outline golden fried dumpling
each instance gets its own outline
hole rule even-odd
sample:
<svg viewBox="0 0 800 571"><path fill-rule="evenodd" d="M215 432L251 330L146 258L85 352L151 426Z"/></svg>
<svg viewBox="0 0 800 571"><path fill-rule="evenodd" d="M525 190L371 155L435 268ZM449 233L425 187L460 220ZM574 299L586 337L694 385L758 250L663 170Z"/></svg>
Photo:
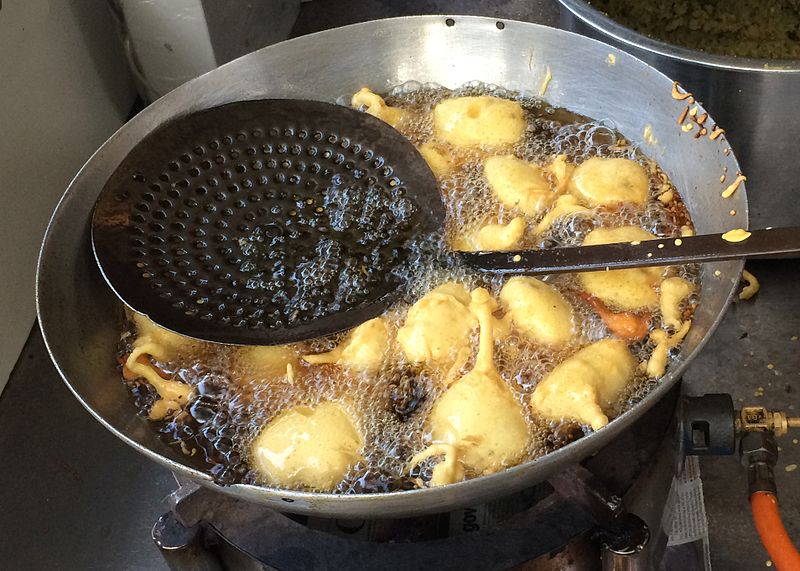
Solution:
<svg viewBox="0 0 800 571"><path fill-rule="evenodd" d="M313 364L333 363L369 373L375 373L382 364L387 349L389 338L389 330L385 320L380 317L365 322L354 329L341 344L332 351L325 353L313 355L307 355L302 358L307 362Z"/></svg>
<svg viewBox="0 0 800 571"><path fill-rule="evenodd" d="M533 410L548 420L559 421L563 419L572 419L591 426L595 431L609 423L607 414L623 389L633 378L636 362L624 341L616 339L605 339L587 346L559 364L537 384L531 398Z"/></svg>
<svg viewBox="0 0 800 571"><path fill-rule="evenodd" d="M453 167L452 161L449 155L438 146L432 143L425 143L418 146L418 150L427 163L436 178L440 179L449 174Z"/></svg>
<svg viewBox="0 0 800 571"><path fill-rule="evenodd" d="M434 468L431 485L443 485L463 478L463 469L457 469L453 463L457 462L479 474L489 474L518 463L525 454L529 435L522 405L517 401L508 385L502 380L494 365L494 320L492 313L496 308L496 303L486 289L478 288L472 292L471 308L480 321L480 345L474 368L452 385L434 404L427 422L433 446L412 458L413 465L426 458L444 453L445 459Z"/></svg>
<svg viewBox="0 0 800 571"><path fill-rule="evenodd" d="M575 337L575 323L572 307L557 289L533 277L512 277L504 285L500 293L500 300L515 328L532 341L556 348L562 347Z"/></svg>
<svg viewBox="0 0 800 571"><path fill-rule="evenodd" d="M473 232L460 236L454 241L453 248L462 251L498 251L511 250L518 246L524 235L527 225L525 219L521 217L516 217L507 224L488 224L480 228L477 232Z"/></svg>
<svg viewBox="0 0 800 571"><path fill-rule="evenodd" d="M659 302L655 288L659 283L663 269L650 267L632 269L588 272L579 274L580 281L585 291L601 300L612 309L634 311L644 309L655 309ZM598 228L590 232L583 241L583 245L594 245L615 243L644 241L656 238L654 235L636 226L622 226L613 228Z"/></svg>
<svg viewBox="0 0 800 571"><path fill-rule="evenodd" d="M565 194L557 198L554 206L550 209L536 226L533 231L533 235L539 235L550 229L555 221L566 216L583 212L588 212L589 210L581 205L573 195Z"/></svg>
<svg viewBox="0 0 800 571"><path fill-rule="evenodd" d="M408 311L404 325L398 330L397 339L406 357L412 362L427 362L443 365L450 364L469 349L470 334L479 323L469 309L469 294L461 285L454 282L448 282L432 290L415 303Z"/></svg>
<svg viewBox="0 0 800 571"><path fill-rule="evenodd" d="M257 471L261 483L281 487L305 487L323 491L331 491L344 477L350 468L362 459L364 440L350 415L337 403L326 401L314 407L298 405L279 414L266 425L252 443L250 450L250 465Z"/></svg>
<svg viewBox="0 0 800 571"><path fill-rule="evenodd" d="M522 239L527 225L523 217L516 217L507 224L489 224L481 227L478 233L478 237L477 244L480 250L489 251L502 251L512 249L518 245Z"/></svg>
<svg viewBox="0 0 800 571"><path fill-rule="evenodd" d="M555 197L541 167L522 160L512 155L490 157L484 163L484 173L490 188L501 203L507 207L516 209L529 216L535 216L547 209L552 203Z"/></svg>
<svg viewBox="0 0 800 571"><path fill-rule="evenodd" d="M365 86L352 96L351 101L351 107L358 109L363 109L367 113L380 119L392 126L396 127L404 117L406 113L403 109L389 106L385 103L384 99Z"/></svg>
<svg viewBox="0 0 800 571"><path fill-rule="evenodd" d="M575 169L567 186L568 191L575 195L588 206L595 206L603 204L611 204L623 202L639 205L643 205L646 201L649 187L649 179L644 167L632 160L623 158L614 158L594 157L585 161Z"/></svg>
<svg viewBox="0 0 800 571"><path fill-rule="evenodd" d="M694 291L694 286L691 282L679 277L666 278L661 284L660 289L660 307L664 324L674 329L678 329L681 325L682 320L681 305L682 301Z"/></svg>
<svg viewBox="0 0 800 571"><path fill-rule="evenodd" d="M478 96L476 97L462 97L446 99L435 106L433 113L434 132L437 138L457 147L497 147L515 145L522 136L527 126L522 107L516 101L488 96Z"/></svg>
<svg viewBox="0 0 800 571"><path fill-rule="evenodd" d="M236 357L237 363L250 369L256 374L265 378L273 378L282 377L288 375L287 366L296 367L298 363L298 357L295 349L287 344L277 346L242 346L237 348Z"/></svg>

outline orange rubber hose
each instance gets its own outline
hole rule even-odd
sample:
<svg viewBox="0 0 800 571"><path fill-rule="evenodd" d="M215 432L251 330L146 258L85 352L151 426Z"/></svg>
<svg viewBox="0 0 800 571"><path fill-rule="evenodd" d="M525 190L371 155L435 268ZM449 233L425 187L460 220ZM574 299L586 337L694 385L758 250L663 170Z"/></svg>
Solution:
<svg viewBox="0 0 800 571"><path fill-rule="evenodd" d="M788 535L779 514L777 498L771 492L756 492L751 495L750 500L754 522L763 544L771 559L779 571L800 571L800 555Z"/></svg>

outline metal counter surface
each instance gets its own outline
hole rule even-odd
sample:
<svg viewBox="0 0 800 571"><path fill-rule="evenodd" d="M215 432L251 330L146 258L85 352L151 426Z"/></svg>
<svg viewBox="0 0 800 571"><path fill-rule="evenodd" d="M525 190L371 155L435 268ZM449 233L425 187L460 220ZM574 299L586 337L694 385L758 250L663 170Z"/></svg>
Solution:
<svg viewBox="0 0 800 571"><path fill-rule="evenodd" d="M731 392L736 408L744 404L764 406L798 415L800 411L800 297L800 263L796 260L749 261L747 268L760 280L762 288L755 298L733 304L707 346L684 374L684 391L693 395L718 392ZM706 457L700 460L706 509L709 522L712 565L715 570L749 570L764 569L768 558L760 542L751 519L745 472L737 457ZM800 463L800 429L779 438L779 459L775 470L781 514L788 531L796 545L800 545L800 470L794 470Z"/></svg>
<svg viewBox="0 0 800 571"><path fill-rule="evenodd" d="M0 483L0 569L130 569L155 570L167 568L150 538L150 528L165 508L160 502L175 486L170 473L135 453L100 426L74 399L56 373L45 350L39 330L35 326L0 401L0 451L5 458ZM705 350L686 373L684 385L689 393L731 392L738 404L745 402L800 412L797 400L800 389L800 342L791 338L800 335L800 266L796 261L751 262L750 269L762 282L763 289L754 300L734 304ZM767 560L750 519L744 470L736 458L704 458L702 464L711 539L712 561L715 569L761 570ZM555 25L558 21L556 5L549 0L506 0L490 4L481 0L400 2L385 0L348 0L335 3L312 2L304 4L293 35L380 17L443 12L487 15ZM786 472L785 466L800 463L800 445L793 443L791 434L783 438L777 474L782 512L790 534L800 543L800 471Z"/></svg>

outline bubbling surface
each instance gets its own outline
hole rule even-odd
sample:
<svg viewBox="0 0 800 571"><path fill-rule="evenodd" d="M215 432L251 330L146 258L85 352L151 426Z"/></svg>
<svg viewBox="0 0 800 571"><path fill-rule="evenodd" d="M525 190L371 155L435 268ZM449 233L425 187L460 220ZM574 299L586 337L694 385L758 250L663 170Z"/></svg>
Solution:
<svg viewBox="0 0 800 571"><path fill-rule="evenodd" d="M383 315L391 332L388 350L379 372L370 375L332 364L310 365L300 359L292 378L264 378L257 370L236 358L236 347L195 342L166 361L155 363L164 373L195 387L191 402L173 418L151 422L169 444L179 447L196 466L212 474L219 483L259 483L258 475L248 465L248 451L257 434L275 415L296 405L314 405L327 400L339 402L352 417L365 442L362 462L352 468L335 490L338 494L388 492L413 488L430 479L433 462L427 461L409 471L408 461L429 444L426 421L433 405L444 390L440 370L407 362L395 337L411 304L447 280L462 284L469 290L484 286L496 299L506 278L479 274L456 264L444 253L433 263L414 268L406 296ZM660 237L681 236L681 227L692 225L678 192L660 168L616 131L612 121L591 119L549 106L545 101L476 82L454 90L408 82L389 91L385 103L410 111L399 130L417 146L433 139L431 111L437 103L449 97L489 95L517 100L526 112L527 130L512 152L522 159L543 166L561 153L576 165L591 157L620 157L635 160L647 170L650 186L645 209L597 207L556 221L550 229L537 237L528 232L518 248L549 248L579 245L589 231L598 226L636 225ZM556 350L532 343L515 331L495 345L495 367L523 408L532 438L522 462L537 458L591 431L571 421L555 422L539 419L531 408L530 395L542 377L581 346L611 336L605 324L582 297L578 276L566 274L543 277L571 303L579 336L566 347ZM503 206L491 193L480 166L488 154L507 154L509 150L474 149L452 153L453 169L439 183L446 210L445 242L452 244L455 239L487 223L506 223L519 214ZM638 403L658 382L639 371L613 408L616 416ZM145 417L157 394L140 379L127 381L137 407ZM346 333L295 344L299 356L335 349ZM687 304L692 307L697 304L699 287L697 266L684 266L670 271L697 285ZM654 346L646 340L628 345L639 364L647 361ZM121 343L120 356L129 353L136 332L128 324ZM656 197L671 189L677 198L667 206ZM652 316L650 330L664 327L657 309ZM461 373L469 371L475 359L475 350ZM420 254L419 260L430 260L429 252ZM433 251L444 250L440 244L431 244ZM349 95L337 101L349 105ZM470 343L477 348L477 332Z"/></svg>

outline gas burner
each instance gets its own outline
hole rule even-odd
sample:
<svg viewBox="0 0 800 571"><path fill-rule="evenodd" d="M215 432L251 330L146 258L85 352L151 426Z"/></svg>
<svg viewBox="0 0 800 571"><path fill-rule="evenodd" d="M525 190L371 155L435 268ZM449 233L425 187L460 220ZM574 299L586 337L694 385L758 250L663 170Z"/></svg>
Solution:
<svg viewBox="0 0 800 571"><path fill-rule="evenodd" d="M671 425L679 392L678 386L629 431L594 456L539 485L483 505L442 514L407 519L339 520L284 514L259 505L244 502L191 482L178 480L179 486L168 498L170 509L155 524L152 536L172 569L261 569L286 571L315 569L347 569L353 571L379 569L495 570L596 569L602 562L603 568L650 569L659 567L652 562L676 561L682 569L702 569L702 552L667 546L667 534L661 526L676 466Z"/></svg>

